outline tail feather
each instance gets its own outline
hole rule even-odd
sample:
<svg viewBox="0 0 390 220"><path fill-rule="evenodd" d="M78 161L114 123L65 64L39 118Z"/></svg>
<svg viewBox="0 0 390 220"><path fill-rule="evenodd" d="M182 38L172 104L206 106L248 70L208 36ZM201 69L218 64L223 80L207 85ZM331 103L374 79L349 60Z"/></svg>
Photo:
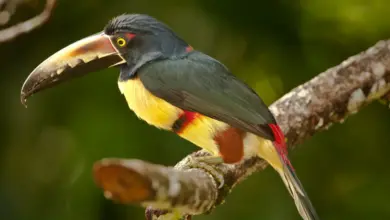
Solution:
<svg viewBox="0 0 390 220"><path fill-rule="evenodd" d="M301 216L304 220L318 220L319 218L311 202L293 168L286 154L281 154L278 150L277 143L273 143L270 141L262 139L259 139L260 143L260 146L258 150L258 156L266 160L280 175L294 201L298 211Z"/></svg>
<svg viewBox="0 0 390 220"><path fill-rule="evenodd" d="M301 216L304 220L320 220L313 206L300 181L296 174L292 165L288 157L288 153L284 135L280 127L276 124L269 124L275 138L272 142L261 138L258 139L259 143L258 156L266 160L280 175L294 201L298 211Z"/></svg>
<svg viewBox="0 0 390 220"><path fill-rule="evenodd" d="M283 170L280 174L289 192L293 198L296 206L299 212L303 219L308 220L318 220L319 218L312 204L301 183L299 179L294 171L291 166L285 165Z"/></svg>
<svg viewBox="0 0 390 220"><path fill-rule="evenodd" d="M275 138L273 142L265 140L260 145L258 155L267 161L280 175L294 201L298 211L301 216L304 220L318 220L319 218L313 206L300 181L296 174L292 165L288 157L288 153L284 135L280 127L276 124L269 124Z"/></svg>

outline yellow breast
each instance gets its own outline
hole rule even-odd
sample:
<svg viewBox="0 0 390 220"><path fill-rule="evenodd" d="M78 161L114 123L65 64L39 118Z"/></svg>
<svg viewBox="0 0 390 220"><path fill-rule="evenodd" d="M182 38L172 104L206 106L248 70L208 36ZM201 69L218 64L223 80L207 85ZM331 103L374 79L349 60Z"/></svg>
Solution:
<svg viewBox="0 0 390 220"><path fill-rule="evenodd" d="M143 86L142 82L138 79L133 79L122 82L118 82L118 85L121 92L125 97L129 107L138 117L150 124L162 129L170 130L173 124L179 117L182 112L182 110L157 97L153 95Z"/></svg>

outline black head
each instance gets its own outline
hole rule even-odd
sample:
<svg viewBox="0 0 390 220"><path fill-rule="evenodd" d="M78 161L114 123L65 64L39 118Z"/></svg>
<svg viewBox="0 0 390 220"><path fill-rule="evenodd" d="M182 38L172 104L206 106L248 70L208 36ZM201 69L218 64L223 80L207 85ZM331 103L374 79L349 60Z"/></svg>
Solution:
<svg viewBox="0 0 390 220"><path fill-rule="evenodd" d="M138 68L139 68L146 63L158 59L162 59L179 57L186 53L189 45L172 31L167 25L148 15L136 14L124 14L113 19L108 23L104 30L104 33L112 37L116 42L115 47L126 61L127 65L121 66L124 68L121 72L120 80L125 80L134 76Z"/></svg>
<svg viewBox="0 0 390 220"><path fill-rule="evenodd" d="M23 104L28 97L37 92L53 86L69 79L102 69L114 66L121 66L121 72L120 80L125 80L133 77L139 68L149 62L160 59L173 59L185 55L191 47L179 37L166 25L152 17L147 15L135 14L124 14L113 19L105 26L104 31L78 41L64 48L51 56L39 65L27 78L22 88L21 97Z"/></svg>

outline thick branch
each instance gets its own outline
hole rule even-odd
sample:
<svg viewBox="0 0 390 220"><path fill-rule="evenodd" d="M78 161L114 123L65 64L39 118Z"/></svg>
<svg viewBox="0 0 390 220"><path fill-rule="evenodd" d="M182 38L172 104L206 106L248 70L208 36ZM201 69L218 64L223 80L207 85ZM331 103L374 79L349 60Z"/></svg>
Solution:
<svg viewBox="0 0 390 220"><path fill-rule="evenodd" d="M152 164L138 160L105 159L95 164L94 168L95 178L97 182L105 191L105 196L110 199L123 203L141 203L144 207L151 206L155 208L166 209L176 208L176 213L181 215L188 214L194 215L202 213L211 209L212 204L207 201L216 200L218 188L212 176L200 169L192 168L181 170Z"/></svg>
<svg viewBox="0 0 390 220"><path fill-rule="evenodd" d="M317 132L327 129L334 123L343 122L348 116L357 112L364 106L383 97L389 97L390 85L390 41L381 41L366 51L352 57L335 67L331 68L304 84L294 89L273 104L270 108L275 115L287 138L290 147L301 143ZM147 209L147 219L179 219L186 214L192 215L210 212L212 208L221 203L235 185L254 172L264 169L267 164L263 160L256 158L246 160L239 164L233 165L224 164L216 166L195 162L194 158L208 154L203 151L198 151L186 157L176 165L175 169L159 166L157 172L156 166L136 160L115 160L109 163L97 162L101 169L95 169L95 175L99 177L97 183L106 191L120 194L111 198L115 201L127 203L121 196L126 196L137 188L137 180L133 179L128 185L118 186L123 174L116 172L105 177L102 173L102 168L120 164L120 168L129 172L134 172L149 185L158 182L151 191L154 196L148 197L141 201L135 201L144 206L149 205L156 209L163 208L171 211L163 211ZM168 191L174 187L178 187L177 193L173 198L181 198L180 203L170 197ZM211 196L202 197L203 201L199 201L199 195L205 193ZM114 187L108 187L110 181L114 181L118 189ZM159 206L162 197L166 199L163 206ZM178 181L162 181L173 177ZM214 187L223 181L223 188ZM142 172L133 167L142 167ZM155 192L165 192L158 196Z"/></svg>
<svg viewBox="0 0 390 220"><path fill-rule="evenodd" d="M56 2L56 0L47 0L46 3L44 10L38 15L28 20L12 26L2 30L0 30L0 43L5 42L11 40L20 35L29 32L45 23L49 18ZM9 19L9 18L13 12L3 11L4 12L0 12L0 17L5 17L3 22L1 23L7 23Z"/></svg>

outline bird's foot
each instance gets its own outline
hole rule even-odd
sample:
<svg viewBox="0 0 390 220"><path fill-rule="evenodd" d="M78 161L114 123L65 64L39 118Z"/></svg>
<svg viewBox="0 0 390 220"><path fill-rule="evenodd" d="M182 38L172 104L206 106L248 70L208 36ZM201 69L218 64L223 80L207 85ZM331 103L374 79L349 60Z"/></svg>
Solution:
<svg viewBox="0 0 390 220"><path fill-rule="evenodd" d="M190 162L188 166L191 168L195 168L202 169L206 171L213 177L216 182L218 189L222 188L224 185L224 177L220 171L214 166L223 163L223 159L221 157L213 156L204 156L202 157L191 157L189 158Z"/></svg>

